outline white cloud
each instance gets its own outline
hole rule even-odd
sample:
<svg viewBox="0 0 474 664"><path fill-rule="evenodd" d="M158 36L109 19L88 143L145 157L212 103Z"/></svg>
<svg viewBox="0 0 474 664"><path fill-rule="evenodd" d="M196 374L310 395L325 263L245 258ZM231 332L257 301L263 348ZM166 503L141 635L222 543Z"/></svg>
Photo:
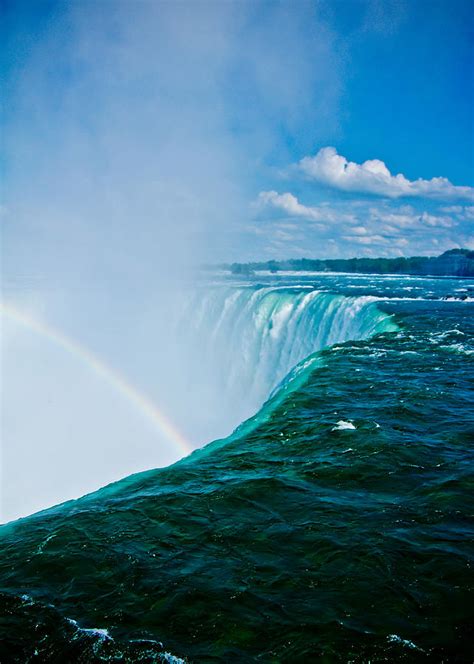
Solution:
<svg viewBox="0 0 474 664"><path fill-rule="evenodd" d="M402 174L392 175L383 161L376 159L368 160L360 164L348 161L344 156L338 154L334 147L323 147L314 157L305 157L299 162L298 167L308 178L343 191L365 193L383 196L391 198L408 197L422 197L449 200L463 199L474 200L474 188L467 186L455 186L445 177L436 177L429 180L419 179L411 181Z"/></svg>
<svg viewBox="0 0 474 664"><path fill-rule="evenodd" d="M351 233L358 235L367 235L367 229L364 225L364 220L379 225L383 224L395 231L406 229L433 227L450 228L457 225L456 220L446 214L442 215L417 211L412 207L407 205L394 208L385 205L379 206L363 207L356 209L350 204L331 206L324 204L316 206L308 206L301 203L296 196L288 192L280 194L275 191L262 191L259 195L255 205L257 209L271 208L283 213L290 218L298 218L314 222L336 224L340 223L359 224L351 229Z"/></svg>
<svg viewBox="0 0 474 664"><path fill-rule="evenodd" d="M474 206L470 206L452 205L454 206L449 206L441 208L444 213L450 214L454 214L458 219L463 220L474 220Z"/></svg>
<svg viewBox="0 0 474 664"><path fill-rule="evenodd" d="M344 240L349 242L354 243L365 245L380 244L388 244L389 240L381 235L375 234L374 235L366 236L352 235L342 236Z"/></svg>
<svg viewBox="0 0 474 664"><path fill-rule="evenodd" d="M279 258L291 255L312 255L318 257L364 255L382 256L423 255L432 253L434 244L439 252L455 247L471 247L473 243L471 230L472 222L467 218L473 206L446 206L430 203L425 210L419 206L387 201L379 201L347 200L330 203L320 202L316 205L305 205L291 192L262 191L254 205L258 214L258 222L255 218L254 234L268 244L264 248L271 242L279 242ZM303 249L298 253L293 242L296 238Z"/></svg>
<svg viewBox="0 0 474 664"><path fill-rule="evenodd" d="M342 221L355 221L355 216L350 213L338 213L338 211L325 205L317 206L305 206L298 201L297 197L290 193L286 193L280 194L275 191L264 191L259 194L256 204L257 208L271 207L285 213L290 217L297 217L312 221L323 223Z"/></svg>
<svg viewBox="0 0 474 664"><path fill-rule="evenodd" d="M373 221L380 222L399 228L412 228L417 227L422 228L428 226L435 227L451 228L457 224L451 217L444 215L443 216L429 213L425 211L419 213L414 210L393 211L382 208L370 208L370 217Z"/></svg>
<svg viewBox="0 0 474 664"><path fill-rule="evenodd" d="M356 235L362 236L367 235L368 232L366 227L364 226L355 226L351 228L351 232Z"/></svg>

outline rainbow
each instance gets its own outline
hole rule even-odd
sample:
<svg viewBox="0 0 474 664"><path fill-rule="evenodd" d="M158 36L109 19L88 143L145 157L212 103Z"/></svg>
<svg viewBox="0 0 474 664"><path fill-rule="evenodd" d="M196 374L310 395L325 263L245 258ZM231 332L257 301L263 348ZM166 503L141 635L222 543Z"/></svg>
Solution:
<svg viewBox="0 0 474 664"><path fill-rule="evenodd" d="M72 355L86 365L94 374L107 383L150 422L156 430L170 442L181 455L187 455L191 453L193 448L183 435L176 427L157 407L150 398L145 395L128 382L125 377L105 363L91 351L52 326L34 318L10 304L0 303L0 310L2 315L38 334Z"/></svg>

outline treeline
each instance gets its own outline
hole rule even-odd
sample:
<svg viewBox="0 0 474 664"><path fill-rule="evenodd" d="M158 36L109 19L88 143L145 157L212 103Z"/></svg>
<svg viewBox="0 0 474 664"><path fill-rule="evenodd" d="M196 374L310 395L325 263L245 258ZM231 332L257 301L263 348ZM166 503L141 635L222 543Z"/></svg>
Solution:
<svg viewBox="0 0 474 664"><path fill-rule="evenodd" d="M379 258L322 259L294 259L278 261L272 260L265 262L243 263L237 263L221 266L235 274L248 275L260 271L269 271L274 274L283 271L322 271L356 273L387 274L425 275L440 276L474 276L474 252L467 249L451 249L436 257L429 257L417 256L413 257Z"/></svg>

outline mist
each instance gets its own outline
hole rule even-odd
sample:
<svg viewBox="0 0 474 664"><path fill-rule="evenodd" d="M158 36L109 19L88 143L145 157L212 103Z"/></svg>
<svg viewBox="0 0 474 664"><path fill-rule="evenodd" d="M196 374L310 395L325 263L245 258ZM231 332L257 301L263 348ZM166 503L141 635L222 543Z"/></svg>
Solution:
<svg viewBox="0 0 474 664"><path fill-rule="evenodd" d="M262 175L274 168L277 147L283 165L289 155L291 130L302 123L312 124L311 136L297 138L306 151L322 131L337 135L337 111L340 99L342 60L336 54L337 41L313 4L248 3L54 2L50 3L13 3L6 8L6 90L9 102L5 117L6 173L2 214L2 288L4 301L91 352L152 401L182 431L192 448L204 444L213 434L227 435L238 420L228 415L216 423L219 356L210 358L190 387L190 358L195 352L192 334L176 335L177 325L187 326L180 313L196 283L196 269L203 263L246 258L246 227L251 203L260 189ZM10 317L3 315L2 354L3 519L11 519L78 496L133 472L171 463L184 454L161 432L157 431L79 357Z"/></svg>

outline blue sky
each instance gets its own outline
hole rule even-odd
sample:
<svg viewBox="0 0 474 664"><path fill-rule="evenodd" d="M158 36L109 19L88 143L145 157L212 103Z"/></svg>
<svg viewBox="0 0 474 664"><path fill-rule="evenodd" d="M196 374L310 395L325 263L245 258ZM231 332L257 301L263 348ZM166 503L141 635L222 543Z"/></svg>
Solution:
<svg viewBox="0 0 474 664"><path fill-rule="evenodd" d="M395 197L369 187L343 188L302 171L294 166L329 146L355 165L379 159L394 176L400 173L409 181L442 177L455 186L474 187L473 76L473 16L470 2L418 2L353 0L325 2L264 2L258 3L4 2L6 37L3 78L8 97L5 116L5 269L20 270L23 263L40 274L62 274L72 264L104 275L138 270L140 279L159 261L240 260L274 257L433 254L455 246L472 246L472 192L446 189L433 196L427 190ZM300 206L296 215L278 198L259 195L263 192L294 196ZM334 213L316 225L314 208L330 206ZM95 247L107 245L107 257Z"/></svg>
<svg viewBox="0 0 474 664"><path fill-rule="evenodd" d="M363 161L370 155L378 157L390 165L392 171L405 173L410 179L443 175L458 184L474 184L473 153L473 27L472 4L468 2L398 2L379 3L379 12L366 3L349 2L342 5L349 13L333 11L339 36L350 43L350 63L345 86L344 103L347 107L344 124L344 133L339 147L355 161ZM362 7L368 8L367 29L363 31L357 17Z"/></svg>

